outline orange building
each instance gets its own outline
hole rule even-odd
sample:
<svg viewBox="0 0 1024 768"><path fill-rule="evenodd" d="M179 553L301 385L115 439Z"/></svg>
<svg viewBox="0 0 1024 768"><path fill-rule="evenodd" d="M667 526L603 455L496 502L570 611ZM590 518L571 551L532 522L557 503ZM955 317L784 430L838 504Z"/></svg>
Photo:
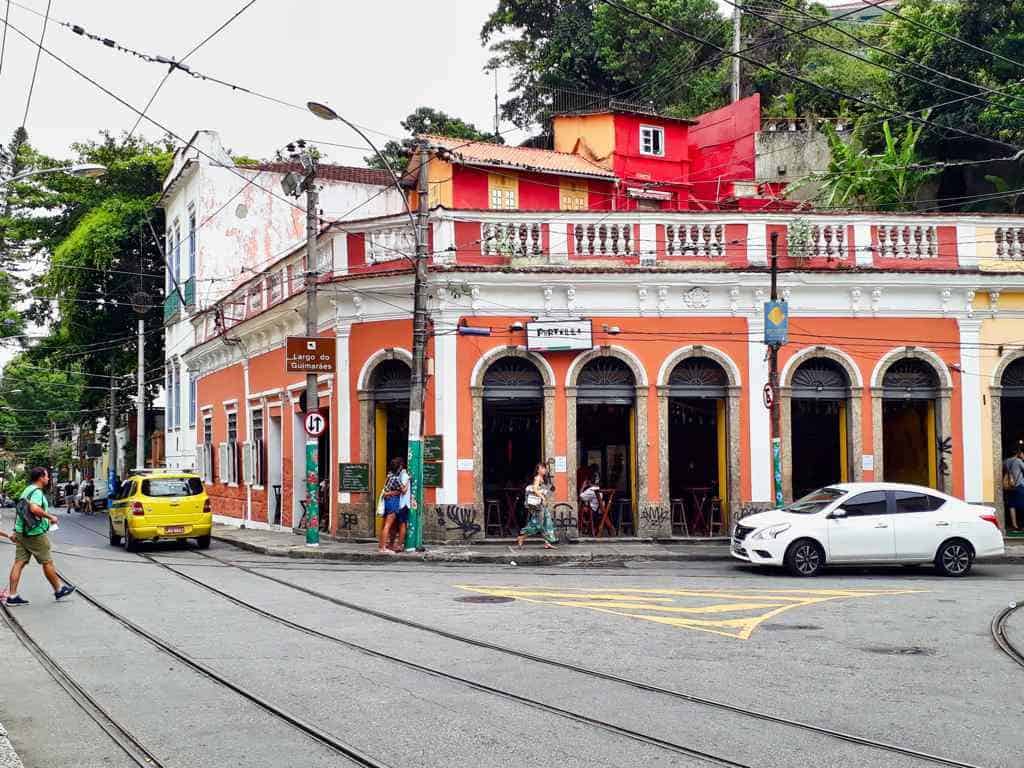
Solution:
<svg viewBox="0 0 1024 768"><path fill-rule="evenodd" d="M779 356L784 489L787 498L839 480L900 480L932 486L974 501L997 501L990 478L998 458L981 450L996 438L986 431L989 358L1015 354L982 340L982 321L998 312L999 291L1024 290L1022 273L985 260L994 243L1013 242L1024 220L953 215L795 212L741 172L744 130L718 164L701 154L712 138L698 122L609 113L556 120L555 151L507 147L431 137L428 304L431 325L424 429L435 449L426 477L425 538L436 541L511 536L522 522L522 491L537 461L548 462L555 480L555 521L570 533L664 538L718 534L736 515L771 503L770 419L761 397L768 375L763 336L771 243L777 242L780 290L790 309L789 341ZM411 351L411 232L403 214L326 226L320 237L319 333L336 338L338 371L321 375L317 403L328 424L319 446L325 529L340 536L370 536L375 530L374 508L388 458L405 455ZM289 527L300 517L303 499L302 375L285 373L284 341L303 332L303 252L298 248L192 319L196 342L183 358L197 379L196 464L206 474L215 512L226 520ZM593 472L601 489L597 511L579 500L580 483ZM713 198L704 197L716 168L731 170Z"/></svg>

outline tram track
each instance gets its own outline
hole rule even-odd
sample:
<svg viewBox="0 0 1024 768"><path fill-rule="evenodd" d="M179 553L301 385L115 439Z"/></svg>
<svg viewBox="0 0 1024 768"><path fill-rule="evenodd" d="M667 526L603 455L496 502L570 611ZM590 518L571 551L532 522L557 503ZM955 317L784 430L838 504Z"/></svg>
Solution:
<svg viewBox="0 0 1024 768"><path fill-rule="evenodd" d="M296 729L308 737L347 759L349 764L366 768L390 768L386 764L375 759L324 730L277 706L245 687L225 677L207 665L146 630L59 573L63 581L76 587L76 595L129 631L196 672L254 704L260 709ZM115 728L116 732L129 740L145 755L149 762L138 762L136 756L129 753L141 766L161 766L165 765L154 757L121 725L103 710L91 695L25 632L5 607L4 614L12 628L17 626L21 632L15 630L22 642L28 641L30 649L35 648L41 656L34 653L49 671L59 668L61 677L58 681L67 691L69 686L76 692L71 696L80 704L79 696L97 709L106 720L106 725ZM110 733L101 721L96 721Z"/></svg>
<svg viewBox="0 0 1024 768"><path fill-rule="evenodd" d="M990 626L990 631L993 638L998 647L1017 664L1024 667L1024 650L1015 645L1010 639L1006 631L1006 624L1012 614L1024 606L1024 602L1017 602L1010 603L995 615Z"/></svg>
<svg viewBox="0 0 1024 768"><path fill-rule="evenodd" d="M90 719L94 721L123 752L129 759L142 768L165 768L166 764L158 758L122 723L112 715L50 654L27 632L20 622L6 606L0 603L0 611L6 624L18 640L57 684L66 692L69 697Z"/></svg>
<svg viewBox="0 0 1024 768"><path fill-rule="evenodd" d="M326 594L260 571L261 563L245 564L199 551L190 552L226 568L233 568L349 610L454 641L617 684L777 725L785 726L860 746L907 757L927 763L955 768L982 768L978 765L808 723L659 686L504 646L399 617ZM479 682L387 654L295 622L254 605L238 597L206 583L146 553L135 553L141 558L169 571L179 577L269 620L305 634L346 647L358 652L494 695L700 760L733 768L750 768L743 764L683 745L663 740L614 724L564 709ZM188 565L188 560L174 556L175 564ZM96 534L106 536L88 526L80 525ZM190 567L202 567L194 559Z"/></svg>
<svg viewBox="0 0 1024 768"><path fill-rule="evenodd" d="M983 768L978 765L838 730L671 689L512 648L396 616L329 595L218 557L207 552L196 551L194 554L333 604L359 613L454 641L552 667L682 701L736 714L760 721L788 727L892 754L897 754L935 765L941 765L953 768Z"/></svg>

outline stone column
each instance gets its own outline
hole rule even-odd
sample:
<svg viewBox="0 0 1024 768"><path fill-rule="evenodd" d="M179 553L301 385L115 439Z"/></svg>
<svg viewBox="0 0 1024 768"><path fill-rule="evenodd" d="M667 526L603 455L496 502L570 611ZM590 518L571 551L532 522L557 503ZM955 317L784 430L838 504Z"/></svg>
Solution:
<svg viewBox="0 0 1024 768"><path fill-rule="evenodd" d="M741 402L742 386L737 384L728 386L727 401L727 448L728 454L726 458L728 477L729 500L728 501L729 509L723 509L723 515L727 521L731 519L731 509L739 509L742 504L742 488L741 483L743 468L743 464L741 444Z"/></svg>
<svg viewBox="0 0 1024 768"><path fill-rule="evenodd" d="M872 389L872 421L874 461L874 477L876 482L884 482L883 419L883 396L881 387Z"/></svg>
<svg viewBox="0 0 1024 768"><path fill-rule="evenodd" d="M1004 497L1002 490L1002 463L1003 459L1001 414L1002 408L1002 385L991 385L989 389L991 429L991 439L993 483L993 504L997 510L1002 530L1006 530L1006 521ZM1018 514L1018 523L1021 518Z"/></svg>
<svg viewBox="0 0 1024 768"><path fill-rule="evenodd" d="M863 444L863 427L861 415L861 408L863 388L859 387L851 387L850 396L847 402L847 445L849 468L849 475L855 483L863 480L863 466L862 462Z"/></svg>
<svg viewBox="0 0 1024 768"><path fill-rule="evenodd" d="M568 502L578 509L578 490L576 486L576 480L578 469L577 429L577 387L568 385L565 389L566 407L566 442L567 464L567 483L569 490L569 497Z"/></svg>
<svg viewBox="0 0 1024 768"><path fill-rule="evenodd" d="M792 481L793 461L792 454L793 446L792 423L792 388L788 386L780 386L777 395L779 399L780 417L783 498L787 503L793 499L793 485Z"/></svg>
<svg viewBox="0 0 1024 768"><path fill-rule="evenodd" d="M953 493L953 480L954 466L952 450L953 445L952 420L952 408L951 404L952 388L948 387L942 387L938 398L936 402L938 423L936 427L936 432L940 439L950 440L950 451L946 453L938 451L937 461L938 481L939 490L949 494ZM947 473L941 473L941 462L944 457L947 465ZM938 446L933 446L932 450L938 450Z"/></svg>
<svg viewBox="0 0 1024 768"><path fill-rule="evenodd" d="M962 418L962 445L964 461L964 497L968 502L977 503L983 502L983 480L981 433L982 399L981 360L979 352L981 321L976 319L960 319L961 359L965 372L960 375L960 383Z"/></svg>
<svg viewBox="0 0 1024 768"><path fill-rule="evenodd" d="M659 503L666 506L670 506L670 484L669 433L669 414L668 410L669 398L669 387L665 385L658 385L657 390L658 429L659 451Z"/></svg>

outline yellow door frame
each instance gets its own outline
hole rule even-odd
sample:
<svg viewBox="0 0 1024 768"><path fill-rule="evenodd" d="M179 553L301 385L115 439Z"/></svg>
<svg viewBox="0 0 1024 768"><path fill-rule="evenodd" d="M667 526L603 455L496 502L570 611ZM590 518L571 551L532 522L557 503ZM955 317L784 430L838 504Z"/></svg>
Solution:
<svg viewBox="0 0 1024 768"><path fill-rule="evenodd" d="M630 457L631 499L631 513L633 520L632 530L636 536L637 528L638 498L638 483L637 460L638 450L636 429L637 409L635 401L630 407L629 422L630 437L629 444Z"/></svg>
<svg viewBox="0 0 1024 768"><path fill-rule="evenodd" d="M839 442L840 464L840 481L845 483L849 481L848 430L848 412L846 400L841 400L839 406L838 414L839 422Z"/></svg>
<svg viewBox="0 0 1024 768"><path fill-rule="evenodd" d="M936 405L934 400L928 400L926 420L927 434L928 477L929 487L938 489L937 466L936 421Z"/></svg>
<svg viewBox="0 0 1024 768"><path fill-rule="evenodd" d="M387 439L388 413L385 405L377 403L374 408L374 478L373 495L370 501L371 512L374 516L374 534L379 535L384 519L376 516L376 509L377 501L385 483L387 472Z"/></svg>
<svg viewBox="0 0 1024 768"><path fill-rule="evenodd" d="M729 519L728 510L728 456L727 447L726 400L719 398L716 402L717 464L719 494L724 530L728 530Z"/></svg>

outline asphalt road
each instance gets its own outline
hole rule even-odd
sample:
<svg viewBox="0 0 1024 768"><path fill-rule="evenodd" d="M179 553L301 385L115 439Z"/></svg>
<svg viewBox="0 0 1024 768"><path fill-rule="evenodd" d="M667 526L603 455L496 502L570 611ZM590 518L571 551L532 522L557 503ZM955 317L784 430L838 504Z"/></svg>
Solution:
<svg viewBox="0 0 1024 768"><path fill-rule="evenodd" d="M143 550L173 570L106 544L106 518L75 516L53 536L59 570L100 602L247 692L387 766L698 766L718 763L763 768L807 766L927 766L941 763L752 715L748 710L976 766L1019 768L1024 750L1024 670L998 651L988 632L991 618L1010 601L1024 599L1024 566L978 566L966 580L942 579L924 568L836 571L809 582L717 562L604 568L330 564L272 559L213 544L210 560L189 547L161 545ZM351 764L337 751L143 639L78 595L56 605L35 565L25 573L21 594L34 602L15 613L25 630L118 722L166 766L310 766ZM27 767L136 766L32 657L6 624L0 621L0 652L6 660L0 692L0 718ZM543 662L537 656L683 694L686 698ZM1007 626L1024 647L1024 616L1016 615ZM305 588L350 605L331 602L295 588ZM424 626L395 623L385 617L400 617ZM7 563L14 549L0 544Z"/></svg>

